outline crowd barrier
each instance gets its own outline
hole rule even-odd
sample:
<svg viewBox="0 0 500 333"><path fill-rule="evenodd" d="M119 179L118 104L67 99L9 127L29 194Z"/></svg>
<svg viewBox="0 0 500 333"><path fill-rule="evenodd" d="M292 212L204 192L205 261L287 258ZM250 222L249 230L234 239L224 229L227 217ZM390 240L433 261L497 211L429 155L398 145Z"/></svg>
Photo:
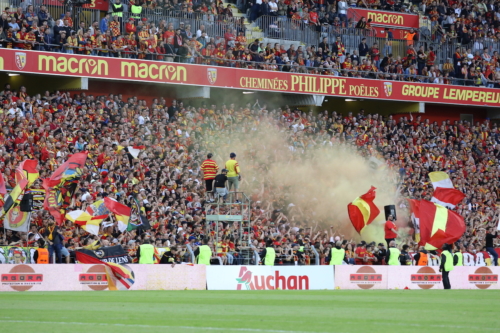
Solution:
<svg viewBox="0 0 500 333"><path fill-rule="evenodd" d="M212 290L311 290L334 289L334 271L332 266L227 266L219 267L210 265L207 269L207 289Z"/></svg>
<svg viewBox="0 0 500 333"><path fill-rule="evenodd" d="M335 285L337 289L443 289L442 276L437 266L402 266L398 267L388 266L341 266L335 268ZM453 289L500 289L498 282L498 277L500 273L500 267L488 266L459 266L450 272L449 278Z"/></svg>
<svg viewBox="0 0 500 333"><path fill-rule="evenodd" d="M126 266L133 272L134 280L130 290L290 290L328 290L339 289L343 290L390 289L443 289L441 274L437 266L291 266L217 266L191 265L136 265ZM0 265L0 291L95 291L108 289L104 265L75 264L71 265L19 265ZM452 289L500 289L498 282L500 267L488 266L461 266L454 269L449 275Z"/></svg>
<svg viewBox="0 0 500 333"><path fill-rule="evenodd" d="M59 265L0 265L0 291L87 291L108 290L108 284L104 265L77 264ZM173 267L169 265L143 265L136 264L126 266L132 272L134 282L129 290L202 290L206 289L206 270L204 265L177 265Z"/></svg>

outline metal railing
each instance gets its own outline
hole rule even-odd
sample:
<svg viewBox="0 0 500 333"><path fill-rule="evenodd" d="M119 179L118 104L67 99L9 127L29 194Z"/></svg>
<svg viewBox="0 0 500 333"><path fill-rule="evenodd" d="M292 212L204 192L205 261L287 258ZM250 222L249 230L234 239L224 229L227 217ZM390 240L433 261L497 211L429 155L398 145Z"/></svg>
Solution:
<svg viewBox="0 0 500 333"><path fill-rule="evenodd" d="M80 28L83 22L83 26L87 29L91 26L92 22L100 20L100 10L77 7L70 5L61 5L45 4L43 0L27 0L25 1L15 0L10 2L12 12L16 12L19 7L23 8L23 12L25 16L30 15L34 17L33 21L39 26L41 26L45 20L51 29L57 24L58 20L62 20L67 12L72 13L71 18L73 22L72 29L76 31ZM41 7L46 6L46 11L48 15L40 15Z"/></svg>
<svg viewBox="0 0 500 333"><path fill-rule="evenodd" d="M254 22L262 31L265 37L275 39L293 41L299 41L303 44L308 45L314 45L318 43L319 33L316 29L316 27L305 23L301 20L290 19L285 17L269 16L261 16Z"/></svg>
<svg viewBox="0 0 500 333"><path fill-rule="evenodd" d="M438 45L437 49L437 53L440 60L452 59L457 47L466 50L470 49L474 55L478 51L481 56L485 47L491 56L495 51L500 53L500 42L493 40L489 38L477 38L472 40L468 43L461 43L456 39L451 39L447 38L445 42L441 43L434 43L434 45Z"/></svg>
<svg viewBox="0 0 500 333"><path fill-rule="evenodd" d="M376 33L372 30L354 28L350 27L345 28L331 25L312 26L299 21L286 18L269 16L261 16L256 21L263 33L264 38L280 40L280 43L294 41L300 41L301 45L309 46L313 46L317 49L326 37L326 42L330 47L335 42L337 37L340 36L347 52L352 53L357 49L363 38L366 38L366 44L370 47L377 43L382 55L392 54L396 57L399 56L404 57L407 51L408 41L396 39L391 39L376 37ZM414 41L415 45L418 45L419 41Z"/></svg>
<svg viewBox="0 0 500 333"><path fill-rule="evenodd" d="M206 32L207 36L214 38L217 43L229 29L232 33L235 29L237 31L245 31L245 27L239 20L225 21L215 21L201 19L197 16L187 16L179 15L169 16L154 14L140 17L146 17L149 24L153 23L155 28L162 29L164 26L166 30L170 24L176 29L180 27L182 22L184 28L190 27L187 31L188 39L191 36L195 37L198 30ZM121 24L121 30L122 34L126 34L126 25L129 21L130 18L134 18L132 13L123 13L123 18Z"/></svg>
<svg viewBox="0 0 500 333"><path fill-rule="evenodd" d="M190 243L186 244L186 248L187 248L189 253L191 257L191 261L192 263L196 263L196 259L194 253L194 252L190 244L188 244Z"/></svg>

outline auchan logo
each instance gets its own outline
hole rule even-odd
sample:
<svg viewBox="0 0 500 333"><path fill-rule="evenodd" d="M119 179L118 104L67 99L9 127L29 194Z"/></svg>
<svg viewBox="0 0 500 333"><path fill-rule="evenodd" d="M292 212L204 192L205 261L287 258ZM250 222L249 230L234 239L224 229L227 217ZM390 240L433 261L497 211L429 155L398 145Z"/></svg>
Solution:
<svg viewBox="0 0 500 333"><path fill-rule="evenodd" d="M101 75L108 76L108 64L107 60L101 59L90 59L82 57L67 57L63 56L57 57L54 56L38 55L38 70L40 71L64 73L70 73L82 75Z"/></svg>
<svg viewBox="0 0 500 333"><path fill-rule="evenodd" d="M441 274L437 273L433 268L428 266L424 266L418 270L416 274L411 274L411 281L413 284L417 284L418 287L422 289L428 289L432 288L435 284L440 284L442 280Z"/></svg>
<svg viewBox="0 0 500 333"><path fill-rule="evenodd" d="M377 274L375 270L369 266L363 266L358 269L356 273L350 274L350 282L356 284L361 289L369 289L382 282L383 278L382 274Z"/></svg>
<svg viewBox="0 0 500 333"><path fill-rule="evenodd" d="M2 274L0 278L2 285L6 285L10 286L13 290L20 291L26 291L31 289L35 285L40 285L43 281L43 274L37 274L32 267L27 265L22 264L20 265L16 265L6 274Z"/></svg>
<svg viewBox="0 0 500 333"><path fill-rule="evenodd" d="M468 281L476 286L477 288L482 289L488 289L493 284L497 284L498 282L498 275L493 273L490 268L486 267L481 267L476 270L474 274L469 274Z"/></svg>
<svg viewBox="0 0 500 333"><path fill-rule="evenodd" d="M280 275L280 271L276 270L274 275L255 275L246 267L242 266L239 273L239 277L235 279L238 281L237 290L241 290L244 288L247 290L272 290L276 289L289 290L309 290L309 277L305 275L303 276L290 275L288 276Z"/></svg>
<svg viewBox="0 0 500 333"><path fill-rule="evenodd" d="M382 23L396 25L403 25L404 23L404 19L402 15L393 14L381 13L373 12L369 12L367 16L369 18L367 19L372 19L374 23Z"/></svg>

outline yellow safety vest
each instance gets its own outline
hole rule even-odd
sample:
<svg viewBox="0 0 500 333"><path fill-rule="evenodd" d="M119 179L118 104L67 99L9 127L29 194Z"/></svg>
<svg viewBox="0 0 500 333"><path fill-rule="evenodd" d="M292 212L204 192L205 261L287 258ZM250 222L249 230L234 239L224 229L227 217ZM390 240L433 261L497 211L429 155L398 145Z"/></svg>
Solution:
<svg viewBox="0 0 500 333"><path fill-rule="evenodd" d="M139 264L153 264L154 262L153 258L154 256L154 246L150 244L144 244L140 245L140 253Z"/></svg>
<svg viewBox="0 0 500 333"><path fill-rule="evenodd" d="M264 263L266 266L274 266L275 261L275 257L276 257L274 248L270 247L266 248L266 254L265 258Z"/></svg>
<svg viewBox="0 0 500 333"><path fill-rule="evenodd" d="M399 249L395 248L389 248L390 255L389 262L386 264L391 265L400 265L400 263L399 259L400 253Z"/></svg>
<svg viewBox="0 0 500 333"><path fill-rule="evenodd" d="M342 249L338 249L334 247L334 248L331 249L331 256L330 265L342 265L343 260L345 256L345 250L341 248Z"/></svg>
<svg viewBox="0 0 500 333"><path fill-rule="evenodd" d="M444 270L448 272L452 271L454 269L453 260L453 256L450 252L446 250L447 251L443 251L442 254L443 255L446 257L446 261L444 265Z"/></svg>
<svg viewBox="0 0 500 333"><path fill-rule="evenodd" d="M142 6L134 5L132 5L131 8L131 13L132 13L131 17L135 19L140 19L140 16L142 12Z"/></svg>
<svg viewBox="0 0 500 333"><path fill-rule="evenodd" d="M207 245L203 245L199 247L198 264L210 265L210 261L212 254L212 252L209 246Z"/></svg>
<svg viewBox="0 0 500 333"><path fill-rule="evenodd" d="M123 16L123 12L113 12L112 15L113 16L121 17ZM113 8L118 9L118 8L122 8L124 6L120 3L119 5L113 3Z"/></svg>

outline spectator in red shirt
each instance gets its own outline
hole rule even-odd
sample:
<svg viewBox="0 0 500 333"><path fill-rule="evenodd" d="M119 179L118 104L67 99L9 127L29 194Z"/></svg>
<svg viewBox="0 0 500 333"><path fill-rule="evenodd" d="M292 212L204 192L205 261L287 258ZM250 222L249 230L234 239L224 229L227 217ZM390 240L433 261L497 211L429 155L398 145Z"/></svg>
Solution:
<svg viewBox="0 0 500 333"><path fill-rule="evenodd" d="M358 246L355 251L355 264L358 265L362 265L366 262L364 262L367 252L366 247L366 242L362 241Z"/></svg>
<svg viewBox="0 0 500 333"><path fill-rule="evenodd" d="M213 200L213 182L217 173L218 169L218 167L217 163L213 160L212 159L213 154L209 153L208 155L207 153L207 159L202 163L201 167L200 167L203 172L203 178L205 181L205 188L207 193L210 200Z"/></svg>
<svg viewBox="0 0 500 333"><path fill-rule="evenodd" d="M393 223L394 217L391 215L388 216L388 221L386 221L385 226L385 239L388 247L391 241L395 240L398 235L397 231L397 227L394 222Z"/></svg>
<svg viewBox="0 0 500 333"><path fill-rule="evenodd" d="M367 248L364 260L364 265L372 265L378 261L377 257L375 256L373 252L374 250L374 245L372 245L370 244Z"/></svg>

